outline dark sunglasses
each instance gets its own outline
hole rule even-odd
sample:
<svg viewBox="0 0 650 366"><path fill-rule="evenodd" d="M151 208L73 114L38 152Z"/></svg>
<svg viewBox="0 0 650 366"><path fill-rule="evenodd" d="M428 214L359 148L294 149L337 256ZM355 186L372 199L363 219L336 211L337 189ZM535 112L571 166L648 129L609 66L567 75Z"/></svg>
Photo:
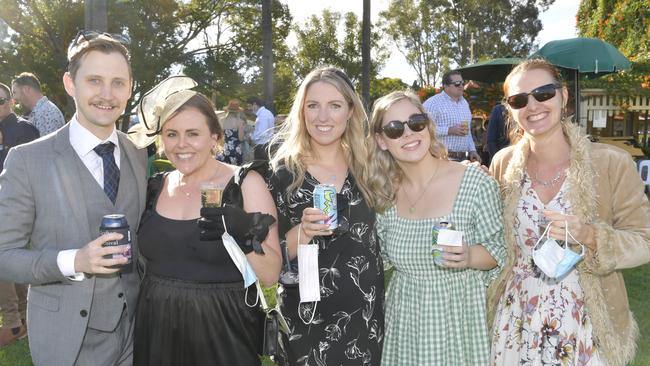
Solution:
<svg viewBox="0 0 650 366"><path fill-rule="evenodd" d="M68 47L68 51L69 51L76 46L81 43L85 41L89 41L96 38L100 36L104 36L113 39L122 44L126 46L130 45L131 41L130 36L122 34L101 32L90 30L80 30L75 37Z"/></svg>
<svg viewBox="0 0 650 366"><path fill-rule="evenodd" d="M465 83L465 81L464 80L460 80L458 81L454 81L449 83L448 85L453 85L457 87L463 86Z"/></svg>
<svg viewBox="0 0 650 366"><path fill-rule="evenodd" d="M430 121L427 114L421 113L411 115L407 121L402 121L394 120L381 127L377 132L381 133L383 132L385 136L389 138L394 139L400 138L403 134L405 129L404 125L408 125L409 129L414 132L418 132L422 130L427 127Z"/></svg>
<svg viewBox="0 0 650 366"><path fill-rule="evenodd" d="M506 98L506 101L511 108L516 109L520 109L526 107L528 103L528 96L531 95L539 102L543 102L555 97L557 89L561 88L561 85L553 83L550 83L539 87L535 89L528 93L521 93L510 96Z"/></svg>
<svg viewBox="0 0 650 366"><path fill-rule="evenodd" d="M8 98L0 97L0 105L4 105L6 102L10 100L10 98Z"/></svg>

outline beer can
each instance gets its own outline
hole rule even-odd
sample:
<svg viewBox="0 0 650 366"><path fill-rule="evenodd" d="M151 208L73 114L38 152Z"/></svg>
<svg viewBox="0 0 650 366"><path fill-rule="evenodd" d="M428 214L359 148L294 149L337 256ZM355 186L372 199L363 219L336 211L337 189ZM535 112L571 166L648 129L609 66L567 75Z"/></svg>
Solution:
<svg viewBox="0 0 650 366"><path fill-rule="evenodd" d="M323 224L329 224L329 229L334 231L338 226L337 197L335 185L323 184L319 184L314 187L313 195L314 207L320 209L324 214L328 216L328 220L319 222Z"/></svg>
<svg viewBox="0 0 650 366"><path fill-rule="evenodd" d="M452 225L446 221L440 221L439 223L433 226L432 231L432 243L431 254L433 258L435 264L443 266L442 260L443 261L442 255L443 251L440 245L438 245L438 234L441 229L452 229Z"/></svg>
<svg viewBox="0 0 650 366"><path fill-rule="evenodd" d="M115 259L127 256L128 260L127 264L131 263L132 252L131 251L131 238L130 229L125 215L121 214L111 214L103 216L100 226L100 235L103 235L107 233L119 233L123 235L123 239L108 241L102 244L102 247L122 245L127 245L129 246L127 251L122 253L116 253L104 257L108 259Z"/></svg>

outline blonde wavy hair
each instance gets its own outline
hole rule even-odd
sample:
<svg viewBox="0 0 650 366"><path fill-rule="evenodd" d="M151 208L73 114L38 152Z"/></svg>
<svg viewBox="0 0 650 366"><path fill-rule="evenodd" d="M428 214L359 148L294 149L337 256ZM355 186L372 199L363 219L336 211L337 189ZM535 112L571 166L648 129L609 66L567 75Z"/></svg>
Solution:
<svg viewBox="0 0 650 366"><path fill-rule="evenodd" d="M507 121L506 126L508 135L510 140L510 144L514 144L524 137L524 131L513 118L512 110L507 101L509 95L510 83L511 79L516 75L532 70L544 70L553 78L553 82L562 86L562 90L566 90L566 87L564 83L559 69L545 60L540 58L536 58L534 59L527 59L518 64L507 76L503 84L503 88L504 96L503 105L506 106L507 114ZM566 137L567 135L566 123L570 123L566 117L564 111L561 114L562 129ZM567 101L563 99L562 103L565 107ZM559 94L560 98L564 98L561 92Z"/></svg>
<svg viewBox="0 0 650 366"><path fill-rule="evenodd" d="M364 142L364 134L367 117L363 105L350 80L341 69L331 66L322 66L311 71L303 80L297 92L289 114L277 133L273 137L269 146L270 161L273 170L277 171L281 164L295 177L293 183L288 187L287 196L293 194L303 183L307 167L305 162L307 158L318 159L317 152L312 149L310 136L306 127L304 112L305 99L308 88L316 82L325 82L335 87L343 96L352 112L340 142L348 168L364 198L371 205L372 199L367 183L367 168L365 160L367 153L367 148ZM273 152L275 145L278 149Z"/></svg>
<svg viewBox="0 0 650 366"><path fill-rule="evenodd" d="M422 114L428 115L418 97L411 91L396 91L382 97L375 101L370 122L370 129L367 135L369 172L368 181L370 190L374 193L373 207L378 213L382 213L394 204L396 189L403 179L404 173L390 153L386 150L381 149L376 139L381 132L385 114L393 105L402 100L406 100L413 104ZM433 157L447 160L447 150L444 144L436 138L435 124L432 120L428 129L431 142L429 151Z"/></svg>

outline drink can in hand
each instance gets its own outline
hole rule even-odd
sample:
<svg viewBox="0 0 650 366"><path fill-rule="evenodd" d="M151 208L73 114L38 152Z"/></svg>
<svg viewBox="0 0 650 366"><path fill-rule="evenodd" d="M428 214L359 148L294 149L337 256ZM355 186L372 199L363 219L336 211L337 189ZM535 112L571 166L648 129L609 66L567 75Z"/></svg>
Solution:
<svg viewBox="0 0 650 366"><path fill-rule="evenodd" d="M452 225L446 221L440 221L439 223L433 226L432 231L432 243L431 254L434 260L435 264L443 266L442 262L443 260L442 256L443 252L441 247L438 243L438 237L440 230L445 229L451 229Z"/></svg>
<svg viewBox="0 0 650 366"><path fill-rule="evenodd" d="M103 216L100 226L100 235L108 233L119 233L123 235L122 239L109 241L102 244L102 247L124 245L128 245L128 250L121 253L116 253L104 257L108 259L115 259L123 257L129 258L127 264L131 263L132 254L131 249L131 240L130 229L125 215L121 214L111 214Z"/></svg>
<svg viewBox="0 0 650 366"><path fill-rule="evenodd" d="M320 209L324 214L328 216L327 220L319 223L325 224L329 224L329 229L334 231L338 226L337 197L335 185L323 184L319 184L314 188L313 195L314 207Z"/></svg>

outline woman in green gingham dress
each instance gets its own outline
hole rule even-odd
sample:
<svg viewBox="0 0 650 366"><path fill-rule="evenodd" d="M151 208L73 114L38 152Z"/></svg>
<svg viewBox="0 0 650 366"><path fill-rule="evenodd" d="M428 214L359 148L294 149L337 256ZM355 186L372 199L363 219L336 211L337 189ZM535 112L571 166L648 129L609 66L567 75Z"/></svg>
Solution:
<svg viewBox="0 0 650 366"><path fill-rule="evenodd" d="M370 174L373 190L378 196L376 228L384 259L396 269L387 291L384 348L382 358L382 365L487 365L489 361L489 336L486 318L486 290L490 280L497 276L505 257L501 209L496 182L478 169L443 159L446 154L444 146L436 140L434 127L416 96L407 92L394 92L375 102L370 128L375 133L370 140ZM431 254L433 237L432 228L442 221L451 222L455 230L463 231L463 247L444 246L443 265L436 265Z"/></svg>

